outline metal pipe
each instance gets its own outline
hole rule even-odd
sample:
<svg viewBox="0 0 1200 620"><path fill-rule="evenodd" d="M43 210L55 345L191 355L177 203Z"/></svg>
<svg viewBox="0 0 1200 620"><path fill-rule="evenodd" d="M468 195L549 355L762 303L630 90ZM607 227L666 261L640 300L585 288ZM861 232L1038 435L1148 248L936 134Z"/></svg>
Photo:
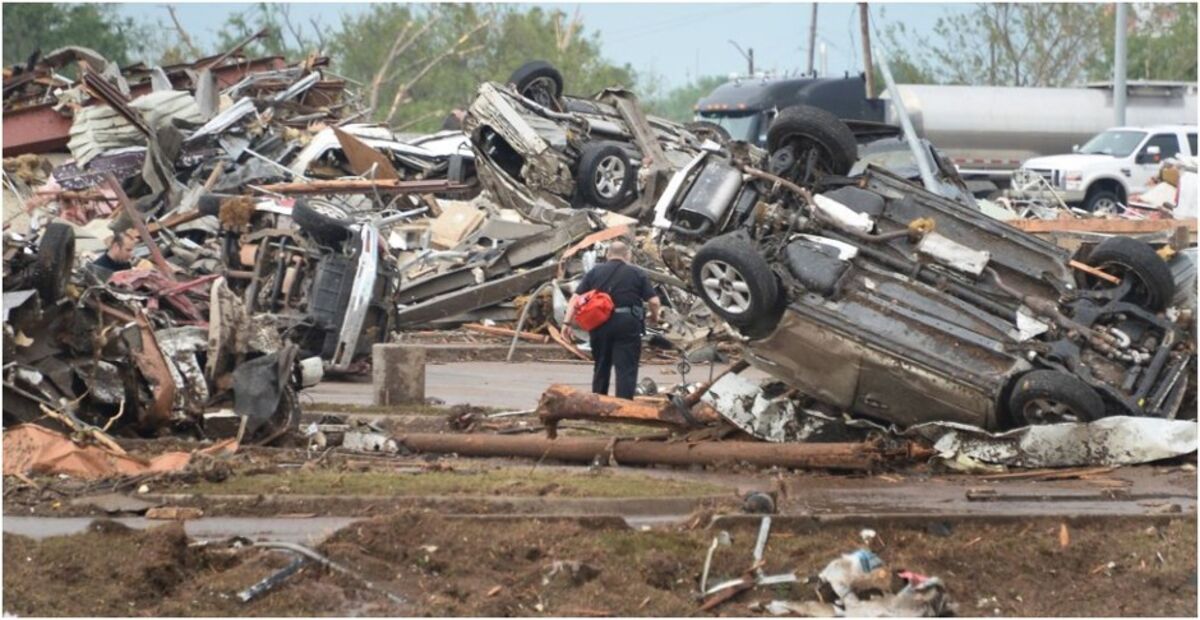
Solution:
<svg viewBox="0 0 1200 620"><path fill-rule="evenodd" d="M1115 37L1113 91L1114 122L1115 126L1124 126L1126 122L1126 98L1127 94L1126 81L1127 54L1126 37L1128 4L1117 1L1115 17Z"/></svg>
<svg viewBox="0 0 1200 620"><path fill-rule="evenodd" d="M524 305L515 328L512 340L506 356L506 362L511 362L522 331L531 306L534 304L538 296L547 286L557 286L557 279L543 283L539 286L528 299Z"/></svg>
<svg viewBox="0 0 1200 620"><path fill-rule="evenodd" d="M736 441L667 443L660 441L618 440L614 438L587 438L561 437L553 440L540 437L462 434L414 433L395 437L398 442L413 451L479 457L520 457L584 463L614 460L619 463L633 465L658 464L684 466L742 462L761 467L779 467L797 469L873 470L891 459L909 460L926 458L930 454L928 450L910 443L903 449L888 451L873 443L773 443Z"/></svg>
<svg viewBox="0 0 1200 620"><path fill-rule="evenodd" d="M929 192L938 193L938 186L928 160L928 154L920 144L889 67L888 56L886 46L877 37L876 42L878 46L878 59L881 72L886 84L888 93L904 131L905 138L913 154L919 170L923 185Z"/></svg>

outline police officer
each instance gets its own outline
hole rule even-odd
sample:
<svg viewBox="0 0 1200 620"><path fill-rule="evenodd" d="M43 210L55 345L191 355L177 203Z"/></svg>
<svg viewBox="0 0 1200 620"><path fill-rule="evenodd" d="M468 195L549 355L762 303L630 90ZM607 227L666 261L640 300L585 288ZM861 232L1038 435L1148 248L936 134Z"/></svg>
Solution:
<svg viewBox="0 0 1200 620"><path fill-rule="evenodd" d="M648 278L642 271L630 264L631 254L629 246L622 241L614 241L608 248L606 262L596 266L583 277L569 303L565 319L564 336L569 340L573 338L571 327L580 295L593 290L601 290L613 299L614 311L609 320L588 334L594 361L592 389L595 394L608 394L611 369L616 368L616 397L632 400L636 388L640 360L641 340L645 323L647 306L651 323L658 323L661 303Z"/></svg>

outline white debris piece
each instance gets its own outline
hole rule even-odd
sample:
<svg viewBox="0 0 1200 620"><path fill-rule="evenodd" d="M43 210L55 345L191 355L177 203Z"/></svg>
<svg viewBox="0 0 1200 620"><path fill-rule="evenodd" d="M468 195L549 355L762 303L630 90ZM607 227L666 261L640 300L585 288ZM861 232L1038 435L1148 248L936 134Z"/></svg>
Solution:
<svg viewBox="0 0 1200 620"><path fill-rule="evenodd" d="M934 449L944 462L954 463L961 454L980 462L1022 467L1073 467L1091 465L1127 465L1145 463L1191 453L1197 450L1197 421L1123 416L1113 416L1087 423L1069 423L1030 426L999 433L989 433L976 427L944 422L924 424L910 428L907 434L920 435L934 442Z"/></svg>

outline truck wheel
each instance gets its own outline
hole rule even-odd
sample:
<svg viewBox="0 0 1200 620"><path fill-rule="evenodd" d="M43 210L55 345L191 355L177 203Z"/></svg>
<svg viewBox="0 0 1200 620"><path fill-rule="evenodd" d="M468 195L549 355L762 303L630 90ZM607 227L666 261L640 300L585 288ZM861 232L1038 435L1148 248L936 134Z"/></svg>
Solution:
<svg viewBox="0 0 1200 620"><path fill-rule="evenodd" d="M293 207L292 218L296 226L308 234L321 245L334 245L345 241L349 235L350 218L346 212L340 208L327 202L298 200Z"/></svg>
<svg viewBox="0 0 1200 620"><path fill-rule="evenodd" d="M1118 213L1121 200L1117 193L1110 190L1099 189L1091 192L1082 206L1083 209L1089 212L1097 214L1114 214Z"/></svg>
<svg viewBox="0 0 1200 620"><path fill-rule="evenodd" d="M64 223L55 222L48 225L41 236L32 273L33 286L37 291L46 307L54 305L63 295L70 278L73 269L75 253L75 233L73 227Z"/></svg>
<svg viewBox="0 0 1200 620"><path fill-rule="evenodd" d="M630 202L636 181L636 174L630 158L622 146L612 142L599 142L583 146L576 177L577 204L582 207L598 207L610 210L619 209Z"/></svg>
<svg viewBox="0 0 1200 620"><path fill-rule="evenodd" d="M732 141L732 137L726 129L719 124L708 121L694 121L684 125L684 128L695 135L702 140L711 140L722 146L727 144Z"/></svg>
<svg viewBox="0 0 1200 620"><path fill-rule="evenodd" d="M508 83L514 85L517 92L544 107L554 110L561 109L557 102L562 95L564 82L561 73L550 63L541 60L537 60L526 63L514 71L508 79Z"/></svg>
<svg viewBox="0 0 1200 620"><path fill-rule="evenodd" d="M1111 237L1100 243L1088 257L1089 264L1115 276L1134 279L1133 286L1124 301L1138 305L1152 312L1158 312L1166 308L1174 298L1175 284L1171 269L1149 244L1128 237ZM1093 287L1108 284L1092 278Z"/></svg>
<svg viewBox="0 0 1200 620"><path fill-rule="evenodd" d="M827 174L846 175L857 159L857 143L853 133L845 123L827 111L809 106L798 105L786 108L779 113L768 130L767 141L768 151L773 154L781 149L790 148L797 166L803 166L812 152L816 150L816 164L819 170Z"/></svg>
<svg viewBox="0 0 1200 620"><path fill-rule="evenodd" d="M1020 377L1009 398L1009 413L1013 420L1022 425L1050 424L1068 422L1088 422L1101 417L1104 412L1104 401L1093 389L1077 377L1060 371L1043 369L1030 371Z"/></svg>
<svg viewBox="0 0 1200 620"><path fill-rule="evenodd" d="M739 231L719 236L706 242L696 254L692 264L692 282L694 290L715 313L728 323L744 331L750 329L752 338L774 327L772 319L777 307L779 293L776 279L768 264L744 232Z"/></svg>

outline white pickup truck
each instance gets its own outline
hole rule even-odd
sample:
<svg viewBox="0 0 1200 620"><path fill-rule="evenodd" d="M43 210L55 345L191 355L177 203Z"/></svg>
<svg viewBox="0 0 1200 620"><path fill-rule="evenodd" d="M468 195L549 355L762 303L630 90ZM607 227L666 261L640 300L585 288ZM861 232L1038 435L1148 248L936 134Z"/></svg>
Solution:
<svg viewBox="0 0 1200 620"><path fill-rule="evenodd" d="M1128 196L1146 191L1150 180L1158 170L1163 159L1182 156L1191 157L1197 156L1197 125L1164 125L1148 127L1116 127L1098 134L1071 154L1047 156L1029 159L1022 164L1021 169L1037 174L1044 178L1066 203L1080 206L1086 211L1115 212L1118 204L1127 204Z"/></svg>

